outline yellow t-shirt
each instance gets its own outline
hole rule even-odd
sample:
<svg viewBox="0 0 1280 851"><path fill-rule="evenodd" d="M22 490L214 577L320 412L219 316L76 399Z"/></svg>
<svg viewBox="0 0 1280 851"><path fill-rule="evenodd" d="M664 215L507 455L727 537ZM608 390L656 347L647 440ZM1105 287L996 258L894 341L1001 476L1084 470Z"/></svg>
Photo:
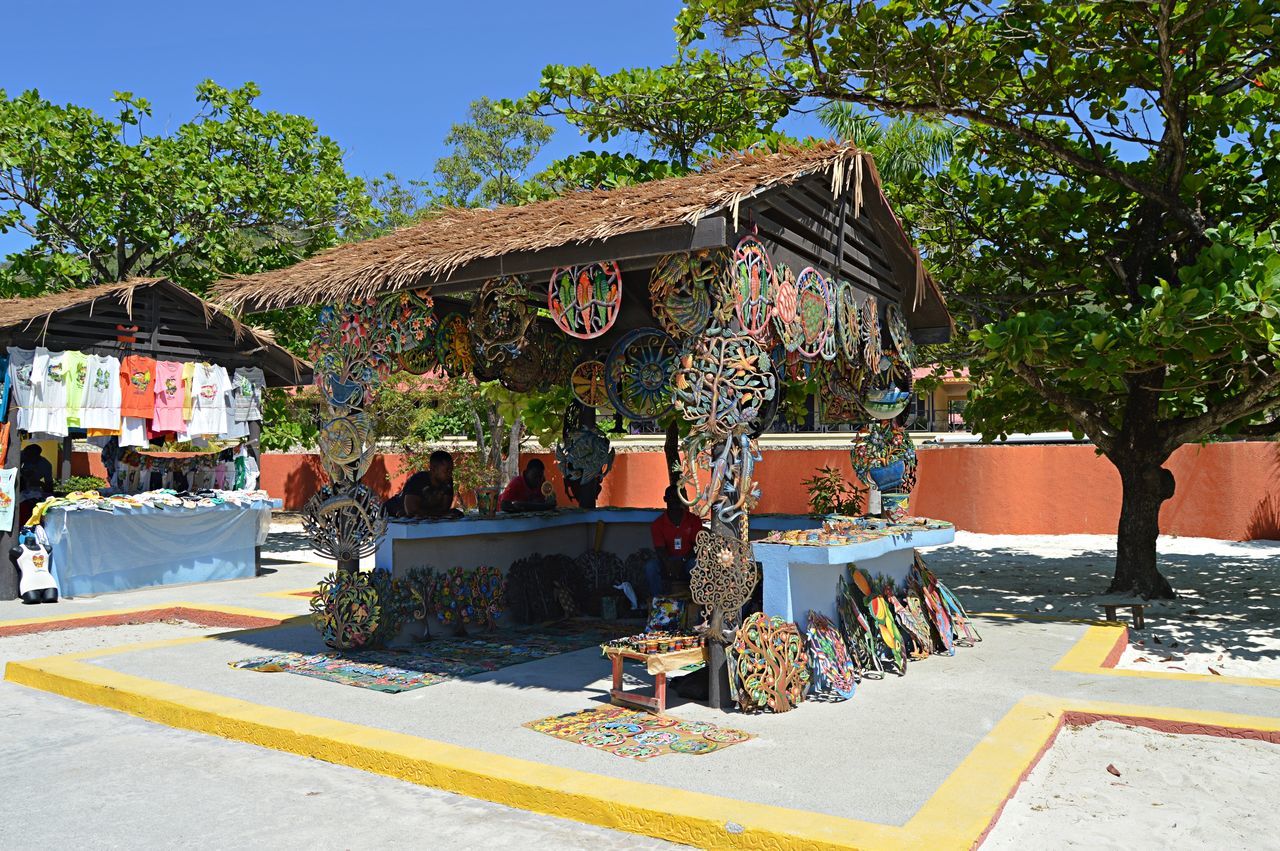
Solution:
<svg viewBox="0 0 1280 851"><path fill-rule="evenodd" d="M182 379L185 389L183 407L183 419L188 422L191 420L194 397L192 390L194 375L196 366L194 362L187 362L183 364L182 373Z"/></svg>

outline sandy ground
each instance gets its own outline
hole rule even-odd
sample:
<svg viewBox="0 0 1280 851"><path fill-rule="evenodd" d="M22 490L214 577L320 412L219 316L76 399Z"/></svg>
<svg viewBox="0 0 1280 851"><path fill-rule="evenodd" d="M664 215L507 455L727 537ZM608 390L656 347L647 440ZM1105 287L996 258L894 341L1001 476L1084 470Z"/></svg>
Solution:
<svg viewBox="0 0 1280 851"><path fill-rule="evenodd" d="M192 732L178 730L0 681L0 716L3 720L4 759L0 764L0 786L23 793L0 795L0 847L17 849L112 848L326 849L438 847L617 849L676 847L659 841L513 809L343 767ZM223 631L178 622L88 628L0 638L0 662L135 642L180 638Z"/></svg>
<svg viewBox="0 0 1280 851"><path fill-rule="evenodd" d="M1176 601L1150 603L1146 610L1147 630L1130 632L1130 644L1118 667L1280 679L1280 620L1275 609L1280 596L1280 541L1229 542L1211 539L1160 537L1161 568L1179 595ZM957 532L956 543L926 555L971 611L1013 611L1080 617L1102 617L1100 603L1113 571L1115 545L1113 536L1002 536Z"/></svg>
<svg viewBox="0 0 1280 851"><path fill-rule="evenodd" d="M1206 736L1169 734L1110 722L1061 731L1055 743L1011 799L983 846L983 850L1040 848L1121 848L1280 849L1280 812L1276 807L1276 789L1280 787L1280 744ZM1107 771L1113 765L1119 776Z"/></svg>

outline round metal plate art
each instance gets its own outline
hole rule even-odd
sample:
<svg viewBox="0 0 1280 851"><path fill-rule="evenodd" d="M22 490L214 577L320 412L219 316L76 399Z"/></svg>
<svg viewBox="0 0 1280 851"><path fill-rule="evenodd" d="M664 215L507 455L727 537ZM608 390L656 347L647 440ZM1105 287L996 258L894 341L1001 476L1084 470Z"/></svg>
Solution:
<svg viewBox="0 0 1280 851"><path fill-rule="evenodd" d="M524 284L518 279L510 276L486 280L476 298L471 309L471 334L478 354L490 362L496 364L507 358L518 356L526 346L528 330L533 320L533 312L525 300Z"/></svg>
<svg viewBox="0 0 1280 851"><path fill-rule="evenodd" d="M603 361L592 360L582 362L575 367L571 375L571 387L575 398L585 406L598 409L608 408L610 404L605 378L605 365Z"/></svg>
<svg viewBox="0 0 1280 851"><path fill-rule="evenodd" d="M616 342L605 363L606 386L609 400L614 410L626 418L635 421L651 421L666 413L672 406L670 387L677 359L677 347L671 337L658 328L640 328L627 333Z"/></svg>
<svg viewBox="0 0 1280 851"><path fill-rule="evenodd" d="M882 351L881 334L878 313L878 306L876 296L868 296L862 307L862 331L863 359L869 370L874 371L879 363Z"/></svg>
<svg viewBox="0 0 1280 851"><path fill-rule="evenodd" d="M437 353L438 361L450 377L459 378L471 375L474 369L476 358L470 331L466 318L460 314L452 314L441 323L437 335Z"/></svg>
<svg viewBox="0 0 1280 851"><path fill-rule="evenodd" d="M705 607L718 607L723 611L735 611L750 599L758 580L756 564L751 545L736 539L726 537L705 529L695 538L695 565L690 576L690 593L694 602Z"/></svg>
<svg viewBox="0 0 1280 851"><path fill-rule="evenodd" d="M856 299L854 286L849 281L840 281L836 288L836 321L840 350L850 365L862 363L862 327L860 309Z"/></svg>
<svg viewBox="0 0 1280 851"><path fill-rule="evenodd" d="M696 252L666 255L656 265L650 278L650 294L653 315L662 329L676 340L695 336L705 329L710 320L712 309L712 291L714 283L724 272L727 252L722 250L705 250Z"/></svg>
<svg viewBox="0 0 1280 851"><path fill-rule="evenodd" d="M775 334L786 352L795 352L798 341L798 292L795 275L787 265L779 263L775 269L777 284L777 288L774 301L773 320Z"/></svg>
<svg viewBox="0 0 1280 851"><path fill-rule="evenodd" d="M766 404L777 391L777 378L768 355L752 337L714 329L705 334L691 351L682 355L674 381L674 398L684 417L698 431L712 435L749 432L757 423Z"/></svg>
<svg viewBox="0 0 1280 851"><path fill-rule="evenodd" d="M906 364L909 368L914 366L915 360L915 347L906 322L901 310L897 304L890 303L886 307L885 319L891 340L898 355Z"/></svg>
<svg viewBox="0 0 1280 851"><path fill-rule="evenodd" d="M420 289L410 292L395 293L380 302L381 328L388 350L397 354L426 347L434 347L434 334L435 318L433 314L433 300L429 289Z"/></svg>
<svg viewBox="0 0 1280 851"><path fill-rule="evenodd" d="M767 339L777 283L772 262L764 245L756 237L748 235L739 242L733 254L732 261L726 271L732 280L731 290L734 298L734 312L742 332L759 340Z"/></svg>
<svg viewBox="0 0 1280 851"><path fill-rule="evenodd" d="M359 484L351 488L324 485L307 503L303 512L303 530L318 555L338 561L356 559L374 554L377 540L386 531L386 520L382 500L367 486Z"/></svg>
<svg viewBox="0 0 1280 851"><path fill-rule="evenodd" d="M562 331L578 339L591 339L602 335L612 327L618 315L622 296L622 284L621 271L616 263L609 261L570 267L563 267L553 270L548 287L547 304L553 320Z"/></svg>
<svg viewBox="0 0 1280 851"><path fill-rule="evenodd" d="M545 367L540 351L527 346L519 356L505 360L498 369L498 379L504 388L517 393L527 393L541 382L545 374Z"/></svg>
<svg viewBox="0 0 1280 851"><path fill-rule="evenodd" d="M341 414L330 419L320 428L317 438L322 464L327 475L334 482L346 480L354 482L362 478L371 464L375 449L374 430L371 421L363 412Z"/></svg>
<svg viewBox="0 0 1280 851"><path fill-rule="evenodd" d="M585 427L568 431L563 438L563 443L555 448L556 456L564 478L584 483L588 483L602 480L612 468L615 456L607 437L595 427Z"/></svg>
<svg viewBox="0 0 1280 851"><path fill-rule="evenodd" d="M834 329L834 314L830 281L813 267L805 267L797 277L797 317L798 329L796 351L805 358L814 359L821 357L828 359L827 352L834 356L834 350L830 345L830 336Z"/></svg>

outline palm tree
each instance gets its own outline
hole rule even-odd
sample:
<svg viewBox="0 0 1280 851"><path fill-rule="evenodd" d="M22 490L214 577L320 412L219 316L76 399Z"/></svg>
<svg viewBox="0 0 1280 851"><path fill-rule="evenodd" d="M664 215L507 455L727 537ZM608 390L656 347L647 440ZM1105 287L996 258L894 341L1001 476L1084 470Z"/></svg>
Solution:
<svg viewBox="0 0 1280 851"><path fill-rule="evenodd" d="M884 123L867 113L855 112L852 105L844 102L829 102L819 109L818 115L823 124L838 137L849 141L873 155L879 172L887 187L904 187L945 167L949 163L961 128L953 125L927 121L913 114Z"/></svg>

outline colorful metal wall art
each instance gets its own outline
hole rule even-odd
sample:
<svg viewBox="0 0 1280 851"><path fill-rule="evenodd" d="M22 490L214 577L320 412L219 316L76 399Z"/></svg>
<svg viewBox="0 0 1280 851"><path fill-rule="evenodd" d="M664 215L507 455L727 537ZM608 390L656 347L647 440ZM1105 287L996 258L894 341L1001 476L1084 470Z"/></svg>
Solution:
<svg viewBox="0 0 1280 851"><path fill-rule="evenodd" d="M737 634L733 647L734 668L730 676L736 676L739 705L745 711L768 710L779 713L793 709L802 701L809 684L810 676L803 640L795 624L757 612L747 617Z"/></svg>
<svg viewBox="0 0 1280 851"><path fill-rule="evenodd" d="M310 601L313 623L327 645L336 649L351 649L365 646L377 631L380 615L377 590L369 583L368 574L339 571L325 577L319 582L316 595Z"/></svg>
<svg viewBox="0 0 1280 851"><path fill-rule="evenodd" d="M823 614L810 610L807 615L807 626L805 636L806 648L811 671L811 679L815 692L841 701L853 697L859 677L844 640L831 621Z"/></svg>
<svg viewBox="0 0 1280 851"><path fill-rule="evenodd" d="M547 304L550 315L562 332L579 339L591 339L601 336L612 327L619 313L622 295L622 276L618 265L613 262L602 262L554 269L548 286Z"/></svg>
<svg viewBox="0 0 1280 851"><path fill-rule="evenodd" d="M605 363L606 385L610 404L619 414L633 421L651 421L670 411L672 374L676 366L678 349L673 339L659 328L639 328L626 333L616 342Z"/></svg>
<svg viewBox="0 0 1280 851"><path fill-rule="evenodd" d="M661 328L674 339L682 340L697 336L708 326L712 312L712 293L715 283L724 272L729 252L720 249L665 255L655 266L650 278L650 296L653 315Z"/></svg>
<svg viewBox="0 0 1280 851"><path fill-rule="evenodd" d="M774 308L774 301L777 284L774 267L765 246L755 236L749 235L741 239L735 249L725 273L727 280L723 290L732 301L734 315L742 332L758 341L767 344L771 336L770 323Z"/></svg>

